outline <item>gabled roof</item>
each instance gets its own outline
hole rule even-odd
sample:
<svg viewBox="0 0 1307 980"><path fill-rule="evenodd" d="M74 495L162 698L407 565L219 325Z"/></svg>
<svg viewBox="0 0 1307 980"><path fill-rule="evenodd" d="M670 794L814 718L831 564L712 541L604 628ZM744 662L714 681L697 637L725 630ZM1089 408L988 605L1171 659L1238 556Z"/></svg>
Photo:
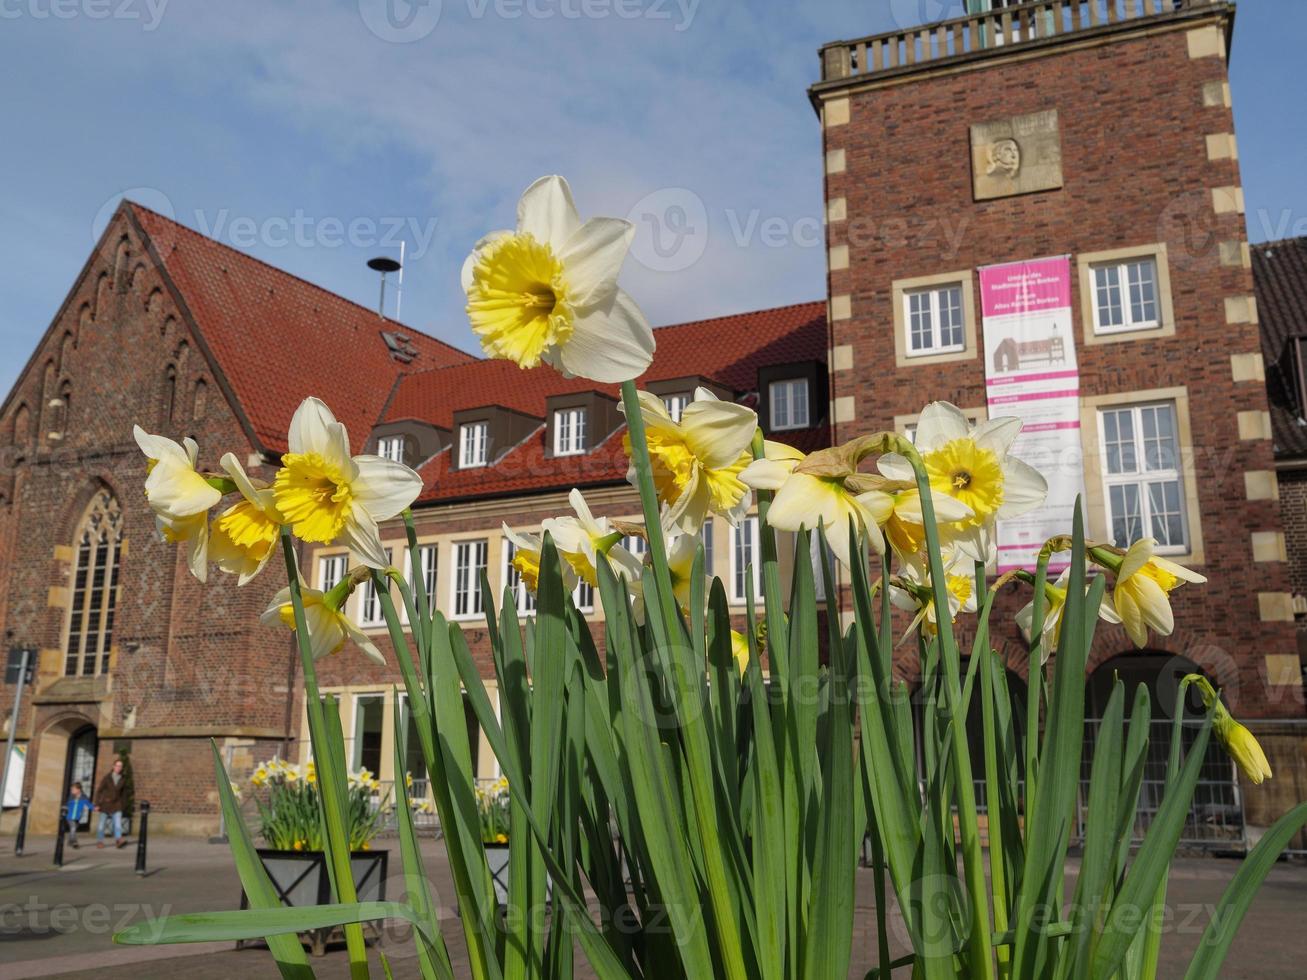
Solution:
<svg viewBox="0 0 1307 980"><path fill-rule="evenodd" d="M654 362L639 383L696 377L714 381L743 396L756 392L759 367L826 360L827 341L826 312L823 302L812 302L659 328ZM595 390L619 399L619 388L580 379L564 379L549 366L525 371L506 361L478 361L468 364L407 375L401 379L383 421L418 420L445 428L451 427L454 412L496 404L544 420L549 396ZM587 454L557 458L546 454L544 425L510 450L490 467L460 470L452 466L450 450L443 451L419 468L426 487L418 502L435 503L618 483L625 479L627 460L622 445L624 426ZM785 441L807 452L826 445L830 434L823 418L811 429L785 432Z"/></svg>
<svg viewBox="0 0 1307 980"><path fill-rule="evenodd" d="M1300 338L1307 339L1307 237L1254 245L1252 249L1252 260L1275 451L1278 456L1307 456L1307 424L1302 419L1307 410L1303 403L1306 393L1298 391L1290 341Z"/></svg>
<svg viewBox="0 0 1307 980"><path fill-rule="evenodd" d="M413 328L380 317L378 313L212 239L137 204L124 201L125 208L157 258L204 345L216 361L260 448L282 453L291 416L302 399L314 393L325 398L348 429L355 452L360 451L401 375L475 361L470 355ZM414 357L408 363L394 358L382 332L402 332Z"/></svg>

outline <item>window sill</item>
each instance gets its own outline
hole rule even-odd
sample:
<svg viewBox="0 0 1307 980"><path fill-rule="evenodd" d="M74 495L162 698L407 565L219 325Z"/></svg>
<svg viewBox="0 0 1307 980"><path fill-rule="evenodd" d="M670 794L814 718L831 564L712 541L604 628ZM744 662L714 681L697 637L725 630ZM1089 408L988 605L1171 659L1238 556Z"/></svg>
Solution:
<svg viewBox="0 0 1307 980"><path fill-rule="evenodd" d="M1175 335L1175 324L1171 323L1158 323L1147 326L1136 326L1106 330L1093 329L1085 332L1084 342L1088 345L1113 343L1129 341L1155 339Z"/></svg>
<svg viewBox="0 0 1307 980"><path fill-rule="evenodd" d="M976 359L977 353L975 348L965 347L959 350L950 351L911 353L905 353L896 358L898 367L910 367L951 363Z"/></svg>

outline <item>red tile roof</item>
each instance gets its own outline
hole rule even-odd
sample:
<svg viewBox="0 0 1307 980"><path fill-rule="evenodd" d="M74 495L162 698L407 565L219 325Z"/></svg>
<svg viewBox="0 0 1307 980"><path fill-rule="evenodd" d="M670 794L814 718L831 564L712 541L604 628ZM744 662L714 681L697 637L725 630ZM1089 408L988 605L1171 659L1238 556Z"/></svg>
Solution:
<svg viewBox="0 0 1307 980"><path fill-rule="evenodd" d="M657 348L652 368L639 380L643 383L694 376L710 379L740 393L754 392L759 366L825 361L827 344L825 304L813 302L659 328L656 332ZM409 375L401 379L384 421L416 419L450 429L454 412L495 403L544 420L548 396L597 389L617 399L620 389L580 379L564 379L550 367L524 371L507 361L481 361ZM627 463L622 447L623 428L585 455L553 458L546 455L544 425L489 467L465 470L451 467L451 451L443 451L419 469L427 486L418 502L440 502L608 484L624 481ZM812 429L786 433L786 441L808 451L826 445L830 433L823 422Z"/></svg>
<svg viewBox="0 0 1307 980"><path fill-rule="evenodd" d="M1298 390L1297 371L1289 343L1290 339L1307 337L1307 237L1254 245L1252 251L1252 263L1255 283L1275 453L1281 456L1307 456L1307 424L1303 418L1307 411L1303 403L1307 393Z"/></svg>
<svg viewBox="0 0 1307 980"><path fill-rule="evenodd" d="M153 249L195 323L199 336L217 361L260 446L274 452L285 451L287 426L296 407L310 393L326 397L338 418L347 426L356 452L362 449L400 375L475 361L472 356L411 327L381 318L376 311L359 305L192 230L142 206L127 201L124 206ZM409 364L395 359L382 336L383 331L402 332L417 353Z"/></svg>

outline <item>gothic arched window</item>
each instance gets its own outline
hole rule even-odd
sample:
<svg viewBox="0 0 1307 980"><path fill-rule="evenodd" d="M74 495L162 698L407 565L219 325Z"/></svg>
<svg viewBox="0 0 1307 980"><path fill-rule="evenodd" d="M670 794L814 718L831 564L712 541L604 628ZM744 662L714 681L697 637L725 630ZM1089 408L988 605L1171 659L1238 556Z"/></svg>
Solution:
<svg viewBox="0 0 1307 980"><path fill-rule="evenodd" d="M122 543L122 515L118 502L107 489L101 489L94 496L81 521L75 541L70 611L65 646L65 676L90 676L107 673L113 637Z"/></svg>

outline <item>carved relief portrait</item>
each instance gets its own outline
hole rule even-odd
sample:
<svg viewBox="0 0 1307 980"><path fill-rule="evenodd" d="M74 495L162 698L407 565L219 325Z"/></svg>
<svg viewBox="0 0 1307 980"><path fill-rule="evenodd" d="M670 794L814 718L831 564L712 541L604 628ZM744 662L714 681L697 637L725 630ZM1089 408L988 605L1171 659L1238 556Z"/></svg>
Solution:
<svg viewBox="0 0 1307 980"><path fill-rule="evenodd" d="M979 201L1062 188L1063 184L1059 120L1056 109L1017 117L972 125L970 129L974 196Z"/></svg>

